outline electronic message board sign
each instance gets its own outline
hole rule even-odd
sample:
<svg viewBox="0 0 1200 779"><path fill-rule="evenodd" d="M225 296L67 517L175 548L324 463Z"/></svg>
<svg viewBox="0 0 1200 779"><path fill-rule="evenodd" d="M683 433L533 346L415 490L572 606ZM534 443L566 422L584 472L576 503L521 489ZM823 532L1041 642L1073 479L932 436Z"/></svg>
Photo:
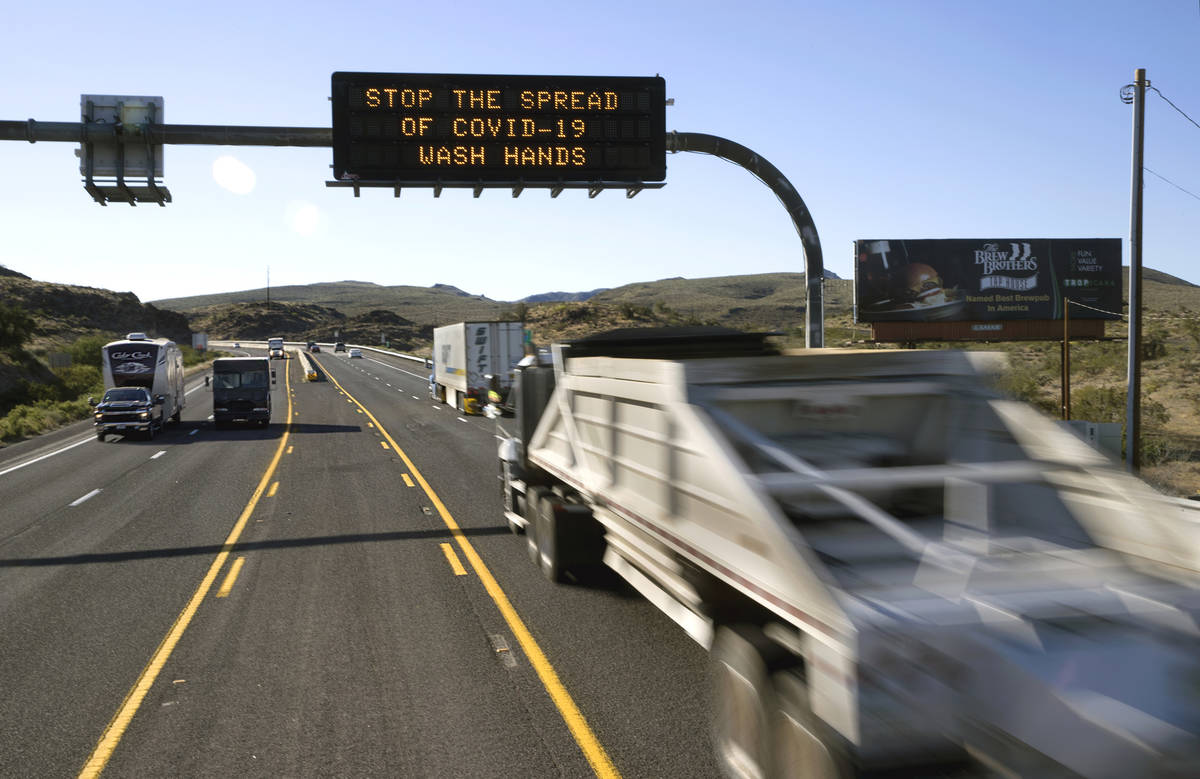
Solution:
<svg viewBox="0 0 1200 779"><path fill-rule="evenodd" d="M345 181L403 181L409 186L455 182L489 182L497 186L515 182L652 182L665 180L665 81L658 77L525 76L335 72L331 76L334 179Z"/></svg>
<svg viewBox="0 0 1200 779"><path fill-rule="evenodd" d="M856 240L855 294L856 316L858 322L924 322L947 321L1044 320L1063 319L1063 298L1073 300L1070 319L1118 319L1122 307L1121 238L1102 239L994 239Z"/></svg>

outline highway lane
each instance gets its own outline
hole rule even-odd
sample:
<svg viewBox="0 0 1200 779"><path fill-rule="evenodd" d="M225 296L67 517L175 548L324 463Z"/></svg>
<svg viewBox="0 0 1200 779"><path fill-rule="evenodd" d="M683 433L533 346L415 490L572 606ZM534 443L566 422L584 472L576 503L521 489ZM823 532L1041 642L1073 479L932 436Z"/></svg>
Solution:
<svg viewBox="0 0 1200 779"><path fill-rule="evenodd" d="M60 452L72 439L52 443L45 452L34 447L4 460L0 480L0 584L0 655L0 683L5 703L0 709L0 775L62 776L77 772L120 702L188 598L242 508L278 431L231 431L217 436L205 420L212 410L201 389L190 394L181 425L171 426L153 441L111 440L100 444L89 431L87 442Z"/></svg>
<svg viewBox="0 0 1200 779"><path fill-rule="evenodd" d="M279 465L237 544L116 745L105 775L204 775L237 771L254 775L585 775L594 770L497 607L459 550L454 561L442 549L452 539L419 486L407 487L404 464L363 411L329 383L293 384L296 415ZM1 575L20 582L25 596L0 603L0 617L32 605L20 632L34 640L0 648L21 660L0 679L38 714L27 727L1 714L4 734L15 733L25 748L0 764L0 774L62 775L78 769L107 722L200 581L285 430L277 397L276 422L269 431L215 431L200 421L195 437L150 464L179 461L180 496L170 506L189 521L166 525L126 504L129 532L76 543L73 566L47 551L53 531L12 559L0 545ZM708 711L704 653L648 604L622 587L557 587L542 579L499 516L491 421L432 406L421 376L408 376L366 360L321 355L321 362L382 424L431 482L540 645L617 773L628 776L715 775L707 733ZM73 578L79 603L98 618L69 612L69 600L49 596L64 577ZM89 637L74 655L61 649L76 630ZM95 514L102 528L120 511L116 502ZM47 646L52 670L39 670L36 659ZM30 583L33 571L54 571L54 580ZM105 505L105 491L74 508ZM152 473L144 467L126 467L134 475ZM56 672L72 682L45 680ZM161 570L141 569L149 559Z"/></svg>
<svg viewBox="0 0 1200 779"><path fill-rule="evenodd" d="M710 716L706 653L655 608L620 584L596 587L554 585L542 578L525 553L524 540L503 532L496 459L495 422L482 417L466 417L428 398L427 379L417 364L368 353L364 359L321 359L337 380L374 412L431 481L461 527L481 533L470 537L572 691L580 697L580 706L619 766L628 766L631 775L716 775L708 732Z"/></svg>

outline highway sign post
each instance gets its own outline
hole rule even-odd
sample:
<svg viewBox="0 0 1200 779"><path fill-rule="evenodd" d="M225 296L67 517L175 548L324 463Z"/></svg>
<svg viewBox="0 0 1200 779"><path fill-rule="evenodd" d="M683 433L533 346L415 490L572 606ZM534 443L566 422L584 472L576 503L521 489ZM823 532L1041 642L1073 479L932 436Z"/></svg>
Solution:
<svg viewBox="0 0 1200 779"><path fill-rule="evenodd" d="M744 168L775 193L787 211L801 240L807 281L806 347L823 348L823 258L815 224L799 193L774 165L747 147L716 135L665 131L665 81L658 77L526 76L360 73L332 73L333 128L318 128L161 124L162 98L114 97L111 103L117 113L111 122L94 106L109 104L83 96L84 114L80 123L0 120L0 141L78 142L86 189L98 203L171 202L170 193L154 179L162 175L162 145L171 144L254 146L333 147L335 179L325 186L353 188L356 198L363 187L388 187L398 198L403 187L429 188L437 197L444 188L472 188L477 198L485 188L510 188L515 198L526 188L546 188L554 198L565 189L585 189L592 198L608 188L624 188L627 197L665 186L665 153L692 152L718 156ZM114 182L96 183L96 150L111 148ZM130 186L125 179L133 168L148 177L145 186ZM134 146L147 150L138 158Z"/></svg>

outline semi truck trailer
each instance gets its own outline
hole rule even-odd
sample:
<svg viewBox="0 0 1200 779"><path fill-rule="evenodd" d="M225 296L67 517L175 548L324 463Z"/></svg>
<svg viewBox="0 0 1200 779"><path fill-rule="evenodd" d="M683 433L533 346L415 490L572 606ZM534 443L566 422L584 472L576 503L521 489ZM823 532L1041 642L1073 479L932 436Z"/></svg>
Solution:
<svg viewBox="0 0 1200 779"><path fill-rule="evenodd" d="M477 412L489 399L489 394L498 395L501 401L506 399L511 386L513 369L522 356L524 332L523 323L514 321L464 322L435 328L430 385L431 397L463 411Z"/></svg>
<svg viewBox="0 0 1200 779"><path fill-rule="evenodd" d="M1156 493L1042 414L989 389L992 356L969 352L812 350L798 355L773 354L765 338L740 333L691 330L609 334L553 347L551 362L528 356L516 370L513 421L502 420L499 458L505 516L545 577L583 582L601 565L617 573L711 652L714 706L713 739L719 763L730 777L842 777L871 775L1152 777L1200 775L1200 665L1197 586L1200 552L1154 509Z"/></svg>

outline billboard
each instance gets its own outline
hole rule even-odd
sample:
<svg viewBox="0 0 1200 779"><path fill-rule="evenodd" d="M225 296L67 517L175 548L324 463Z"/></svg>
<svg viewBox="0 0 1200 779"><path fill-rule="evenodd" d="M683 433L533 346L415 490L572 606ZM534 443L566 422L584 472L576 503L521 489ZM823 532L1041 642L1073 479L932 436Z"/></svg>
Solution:
<svg viewBox="0 0 1200 779"><path fill-rule="evenodd" d="M855 240L855 306L857 322L927 322L1037 320L1062 320L1064 297L1079 305L1071 305L1070 319L1119 319L1122 306L1121 263L1121 238L1098 238L1090 239L971 239Z"/></svg>

